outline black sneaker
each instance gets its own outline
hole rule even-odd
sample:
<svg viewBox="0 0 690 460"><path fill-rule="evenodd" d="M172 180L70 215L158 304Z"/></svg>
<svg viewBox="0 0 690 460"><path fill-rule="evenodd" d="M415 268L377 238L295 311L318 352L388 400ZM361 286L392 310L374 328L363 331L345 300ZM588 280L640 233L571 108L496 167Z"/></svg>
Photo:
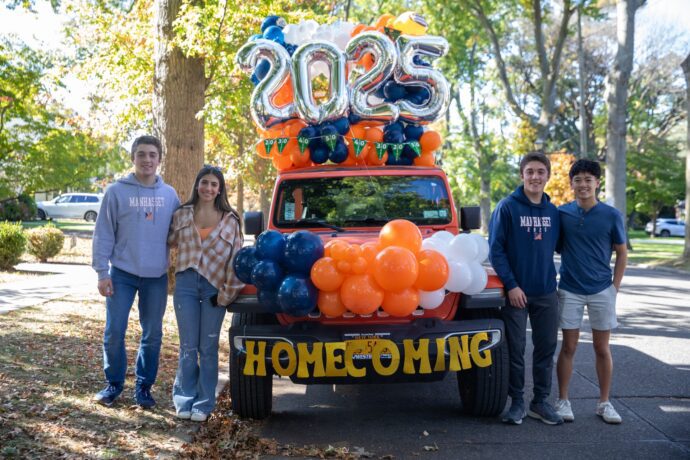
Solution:
<svg viewBox="0 0 690 460"><path fill-rule="evenodd" d="M507 424L520 425L525 417L526 416L524 400L520 399L512 400L511 406L507 413L506 413L502 419L502 422Z"/></svg>
<svg viewBox="0 0 690 460"><path fill-rule="evenodd" d="M144 385L137 385L135 392L135 399L137 404L144 409L148 409L154 407L156 404L156 402L152 396L150 391L151 387Z"/></svg>
<svg viewBox="0 0 690 460"><path fill-rule="evenodd" d="M559 425L565 422L563 419L548 402L544 401L540 402L532 402L529 407L528 415L533 418L540 420L546 424L551 425Z"/></svg>
<svg viewBox="0 0 690 460"><path fill-rule="evenodd" d="M121 393L122 393L123 389L123 384L117 384L109 383L106 388L102 390L94 396L94 400L99 404L110 407Z"/></svg>

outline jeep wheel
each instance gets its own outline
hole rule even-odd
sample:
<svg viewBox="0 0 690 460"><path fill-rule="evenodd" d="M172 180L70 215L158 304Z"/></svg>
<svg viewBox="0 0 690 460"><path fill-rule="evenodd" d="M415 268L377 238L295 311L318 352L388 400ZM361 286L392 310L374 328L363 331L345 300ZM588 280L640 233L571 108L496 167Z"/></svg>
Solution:
<svg viewBox="0 0 690 460"><path fill-rule="evenodd" d="M97 217L97 213L94 211L89 211L85 213L84 218L87 222L95 222Z"/></svg>
<svg viewBox="0 0 690 460"><path fill-rule="evenodd" d="M37 211L37 215L40 220L46 220L46 214L42 209L38 209Z"/></svg>
<svg viewBox="0 0 690 460"><path fill-rule="evenodd" d="M270 415L272 408L272 390L273 376L270 374L264 377L250 376L243 375L242 370L246 358L234 349L234 337L231 331L230 336L231 353L229 369L230 381L230 394L234 412L242 418L263 419ZM251 325L270 324L275 318L271 315L265 315L253 313L234 313L232 319L232 327L238 327Z"/></svg>
<svg viewBox="0 0 690 460"><path fill-rule="evenodd" d="M506 404L508 389L509 365L509 355L507 343L505 336L499 346L490 351L492 358L492 365L484 368L475 367L457 372L459 394L462 402L463 413L475 416L496 416L502 412ZM485 318L498 317L498 311L490 310L470 310L468 316L475 318Z"/></svg>

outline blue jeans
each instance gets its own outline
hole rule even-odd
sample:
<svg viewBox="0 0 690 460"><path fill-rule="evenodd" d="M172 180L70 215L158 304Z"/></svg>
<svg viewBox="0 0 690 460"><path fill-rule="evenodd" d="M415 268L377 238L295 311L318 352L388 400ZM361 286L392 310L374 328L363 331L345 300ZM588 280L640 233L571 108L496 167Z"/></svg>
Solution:
<svg viewBox="0 0 690 460"><path fill-rule="evenodd" d="M215 391L218 380L218 358L219 336L223 320L226 312L225 308L214 307L209 299L219 292L205 278L192 268L176 274L176 285L174 295L174 307L178 325L180 346L178 370L173 388L173 401L177 412L190 411L208 414L214 409L216 401Z"/></svg>
<svg viewBox="0 0 690 460"><path fill-rule="evenodd" d="M139 297L138 306L140 323L142 331L135 372L137 385L152 386L157 377L160 350L162 339L162 322L167 302L167 289L168 279L166 274L158 278L139 277L112 266L110 273L114 292L112 296L106 297L106 320L103 347L105 377L108 382L119 385L124 384L127 366L127 358L125 344L125 335L127 330L129 315L137 291Z"/></svg>

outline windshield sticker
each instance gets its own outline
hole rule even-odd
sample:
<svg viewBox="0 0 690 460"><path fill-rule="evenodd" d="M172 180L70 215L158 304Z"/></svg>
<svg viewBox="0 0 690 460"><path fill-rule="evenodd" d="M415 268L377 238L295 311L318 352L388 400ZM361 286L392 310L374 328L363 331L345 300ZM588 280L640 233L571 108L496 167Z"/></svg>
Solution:
<svg viewBox="0 0 690 460"><path fill-rule="evenodd" d="M439 210L424 210L423 213L424 218L428 219L435 218L439 218Z"/></svg>
<svg viewBox="0 0 690 460"><path fill-rule="evenodd" d="M290 221L295 220L295 203L286 202L285 204L284 215L284 219Z"/></svg>

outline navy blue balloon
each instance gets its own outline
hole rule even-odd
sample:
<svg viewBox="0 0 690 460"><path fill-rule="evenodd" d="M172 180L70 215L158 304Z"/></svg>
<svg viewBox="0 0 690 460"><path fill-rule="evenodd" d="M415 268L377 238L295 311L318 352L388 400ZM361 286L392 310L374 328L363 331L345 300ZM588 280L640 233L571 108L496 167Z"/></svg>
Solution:
<svg viewBox="0 0 690 460"><path fill-rule="evenodd" d="M270 62L266 59L262 59L257 65L255 70L255 74L259 80L263 80L269 71L271 66Z"/></svg>
<svg viewBox="0 0 690 460"><path fill-rule="evenodd" d="M385 99L386 97L384 93L383 86L379 86L374 92L373 94L380 99Z"/></svg>
<svg viewBox="0 0 690 460"><path fill-rule="evenodd" d="M320 134L322 138L328 135L335 135L339 134L337 129L336 128L336 127L331 124L325 124L321 126L320 130Z"/></svg>
<svg viewBox="0 0 690 460"><path fill-rule="evenodd" d="M256 257L262 260L269 259L281 263L285 247L286 240L282 233L272 230L267 230L259 235L256 240Z"/></svg>
<svg viewBox="0 0 690 460"><path fill-rule="evenodd" d="M250 78L251 82L255 85L259 85L258 84L260 81L258 77L257 77L255 73L252 73L251 77Z"/></svg>
<svg viewBox="0 0 690 460"><path fill-rule="evenodd" d="M313 149L310 142L310 157L311 161L317 164L321 164L326 162L329 158L329 151L328 147L320 143L315 147Z"/></svg>
<svg viewBox="0 0 690 460"><path fill-rule="evenodd" d="M290 274L295 274L297 273L309 276L312 266L319 258L323 257L324 251L324 246L320 237L313 233L305 230L300 230L289 235L286 240L283 265Z"/></svg>
<svg viewBox="0 0 690 460"><path fill-rule="evenodd" d="M278 301L278 290L257 290L257 299L260 304L274 313L278 313L282 311L280 305Z"/></svg>
<svg viewBox="0 0 690 460"><path fill-rule="evenodd" d="M344 135L347 134L350 128L350 122L347 117L342 117L332 122L332 124L340 135Z"/></svg>
<svg viewBox="0 0 690 460"><path fill-rule="evenodd" d="M388 156L386 161L386 165L389 165L396 166L401 164L399 160L396 160L389 148Z"/></svg>
<svg viewBox="0 0 690 460"><path fill-rule="evenodd" d="M293 44L285 44L284 46L285 48L288 52L290 56L292 56L298 47L297 45Z"/></svg>
<svg viewBox="0 0 690 460"><path fill-rule="evenodd" d="M261 33L265 32L268 28L272 26L276 26L282 29L287 25L285 20L281 17L276 15L269 15L263 20L261 27Z"/></svg>
<svg viewBox="0 0 690 460"><path fill-rule="evenodd" d="M251 275L253 283L259 290L277 290L284 278L285 274L279 263L269 259L261 260L259 262L254 268Z"/></svg>
<svg viewBox="0 0 690 460"><path fill-rule="evenodd" d="M404 127L402 123L399 121L397 121L392 123L385 127L385 131L398 131L402 133L404 131Z"/></svg>
<svg viewBox="0 0 690 460"><path fill-rule="evenodd" d="M283 281L278 291L278 301L283 312L295 316L305 316L316 309L318 294L318 290L307 277L289 275Z"/></svg>
<svg viewBox="0 0 690 460"><path fill-rule="evenodd" d="M406 144L403 148L403 150L401 156L407 158L412 159L412 160L417 157L417 155L415 151L410 146Z"/></svg>
<svg viewBox="0 0 690 460"><path fill-rule="evenodd" d="M315 127L311 126L306 126L300 130L299 135L300 137L304 137L310 139L314 138L318 136L318 131Z"/></svg>
<svg viewBox="0 0 690 460"><path fill-rule="evenodd" d="M275 26L270 26L263 31L263 36L265 39L274 41L281 44L284 44L284 35L282 30L280 27L273 25Z"/></svg>
<svg viewBox="0 0 690 460"><path fill-rule="evenodd" d="M389 80L384 86L383 91L385 98L392 101L396 101L406 96L406 91L404 86L399 84L393 80Z"/></svg>
<svg viewBox="0 0 690 460"><path fill-rule="evenodd" d="M413 165L413 158L404 155L404 154L400 156L400 158L396 161L396 165L407 166L409 166Z"/></svg>
<svg viewBox="0 0 690 460"><path fill-rule="evenodd" d="M353 112L350 112L348 116L348 119L351 125L354 124L358 123L362 120L361 116L358 115Z"/></svg>
<svg viewBox="0 0 690 460"><path fill-rule="evenodd" d="M431 64L425 61L424 59L417 55L416 54L413 58L413 63L418 66L427 67L431 67Z"/></svg>
<svg viewBox="0 0 690 460"><path fill-rule="evenodd" d="M246 284L252 284L251 274L254 267L258 262L256 255L256 247L244 247L238 252L233 262L233 267L235 274L239 280Z"/></svg>
<svg viewBox="0 0 690 460"><path fill-rule="evenodd" d="M395 130L388 130L384 131L384 142L395 143L401 143L405 141L405 138L402 130L393 129Z"/></svg>
<svg viewBox="0 0 690 460"><path fill-rule="evenodd" d="M343 138L340 136L337 142L333 151L329 153L329 160L335 163L341 163L347 159L348 153L348 149L344 142Z"/></svg>
<svg viewBox="0 0 690 460"><path fill-rule="evenodd" d="M405 139L408 141L417 140L417 142L425 130L421 125L408 124L404 130Z"/></svg>
<svg viewBox="0 0 690 460"><path fill-rule="evenodd" d="M320 137L311 138L308 145L311 152L317 149L322 148L326 149L327 152L329 150L328 149L326 145Z"/></svg>

